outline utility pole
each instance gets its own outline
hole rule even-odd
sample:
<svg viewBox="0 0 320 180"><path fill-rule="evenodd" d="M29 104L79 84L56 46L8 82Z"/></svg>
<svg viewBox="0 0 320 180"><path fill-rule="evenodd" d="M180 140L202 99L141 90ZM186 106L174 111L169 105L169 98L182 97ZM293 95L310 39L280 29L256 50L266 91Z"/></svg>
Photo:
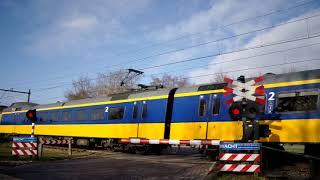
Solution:
<svg viewBox="0 0 320 180"><path fill-rule="evenodd" d="M31 91L29 88L28 92L22 91L17 91L10 89L1 89L0 87L0 91L11 92L15 93L28 94L27 102L30 102Z"/></svg>

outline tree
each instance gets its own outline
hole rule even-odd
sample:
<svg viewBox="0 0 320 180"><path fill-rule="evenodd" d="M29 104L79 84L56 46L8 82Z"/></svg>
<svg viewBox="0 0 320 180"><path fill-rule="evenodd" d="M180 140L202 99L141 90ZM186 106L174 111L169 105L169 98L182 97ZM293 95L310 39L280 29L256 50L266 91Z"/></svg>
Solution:
<svg viewBox="0 0 320 180"><path fill-rule="evenodd" d="M133 89L137 88L136 85L140 79L139 76L128 76L127 71L119 70L120 71L111 72L107 74L103 74L101 73L97 74L97 78L94 82L87 77L82 75L79 79L73 81L71 90L67 90L65 97L69 100L75 100L87 98L91 97L106 96L113 94L125 92L129 89ZM158 85L160 84L168 88L181 87L190 85L189 81L185 78L166 74L161 77L152 77L151 85ZM125 84L121 87L121 82L126 78Z"/></svg>
<svg viewBox="0 0 320 180"><path fill-rule="evenodd" d="M191 85L187 78L176 76L171 75L167 74L162 75L164 76L158 77L153 76L150 84L153 85L160 85L160 84L167 88L169 88L182 87Z"/></svg>
<svg viewBox="0 0 320 180"><path fill-rule="evenodd" d="M224 77L227 75L225 74L221 71L221 72L215 74L213 80L212 78L212 82L217 83L223 83L224 81Z"/></svg>
<svg viewBox="0 0 320 180"><path fill-rule="evenodd" d="M224 83L224 77L228 75L227 74L225 71L224 73L222 69L219 70L218 70L213 74L215 75L210 77L213 77L209 79L209 82L212 83Z"/></svg>
<svg viewBox="0 0 320 180"><path fill-rule="evenodd" d="M282 69L282 73L288 73L297 72L298 71L294 65L295 64L289 64L291 65L283 68Z"/></svg>
<svg viewBox="0 0 320 180"><path fill-rule="evenodd" d="M87 98L91 97L106 96L111 95L109 94L121 93L126 91L129 89L134 88L137 83L139 79L139 77L137 77L129 78L126 82L124 86L120 86L122 79L123 81L126 76L127 78L127 72L122 70L118 70L120 71L112 72L111 72L107 74L98 73L95 81L90 80L88 77L82 76L72 82L72 88L66 92L65 97L69 100L75 100Z"/></svg>
<svg viewBox="0 0 320 180"><path fill-rule="evenodd" d="M72 89L67 91L65 95L65 97L69 100L75 100L87 98L92 97L93 87L94 87L93 84L90 79L86 76L82 76L78 78L80 79L74 80L73 79L72 85Z"/></svg>

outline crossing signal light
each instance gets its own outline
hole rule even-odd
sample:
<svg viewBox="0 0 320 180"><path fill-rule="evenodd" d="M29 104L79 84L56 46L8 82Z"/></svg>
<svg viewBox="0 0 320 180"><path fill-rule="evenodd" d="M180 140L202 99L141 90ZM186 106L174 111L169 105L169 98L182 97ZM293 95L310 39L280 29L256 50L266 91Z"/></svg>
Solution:
<svg viewBox="0 0 320 180"><path fill-rule="evenodd" d="M26 117L34 123L34 121L35 123L37 118L36 115L36 110L35 109L33 110L28 110L26 114Z"/></svg>
<svg viewBox="0 0 320 180"><path fill-rule="evenodd" d="M230 106L229 110L229 114L232 120L234 121L238 121L242 119L242 115L243 111L242 107L240 103L234 103Z"/></svg>

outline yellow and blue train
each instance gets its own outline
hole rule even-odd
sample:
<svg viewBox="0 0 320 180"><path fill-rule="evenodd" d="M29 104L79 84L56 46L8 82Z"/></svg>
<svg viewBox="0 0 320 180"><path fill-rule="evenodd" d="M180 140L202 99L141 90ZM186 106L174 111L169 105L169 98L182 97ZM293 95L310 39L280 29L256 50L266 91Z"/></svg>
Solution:
<svg viewBox="0 0 320 180"><path fill-rule="evenodd" d="M217 139L223 141L236 141L242 139L242 121L231 121L228 111L229 107L223 103L228 97L223 96L225 83L219 83L194 86L185 88L163 89L118 94L99 98L92 98L67 102L60 102L44 105L39 105L27 103L15 103L4 110L0 116L0 133L21 134L30 134L31 129L30 122L25 116L25 112L29 109L36 109L38 118L35 129L35 135L67 137L107 139L134 138L191 140L196 139ZM266 102L263 113L259 117L259 123L269 125L272 134L267 138L260 138L260 142L319 144L320 136L320 69L282 74L266 74L264 84L266 91Z"/></svg>

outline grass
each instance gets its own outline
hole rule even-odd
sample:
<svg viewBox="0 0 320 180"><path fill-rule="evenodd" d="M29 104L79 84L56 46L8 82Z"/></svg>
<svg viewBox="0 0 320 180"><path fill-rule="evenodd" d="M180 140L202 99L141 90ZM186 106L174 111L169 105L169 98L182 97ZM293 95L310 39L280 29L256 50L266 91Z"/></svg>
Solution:
<svg viewBox="0 0 320 180"><path fill-rule="evenodd" d="M0 160L10 160L15 159L12 156L11 152L12 148L11 150L11 144L9 143L0 143Z"/></svg>
<svg viewBox="0 0 320 180"><path fill-rule="evenodd" d="M71 159L82 157L84 157L90 155L90 152L85 151L72 151L72 156L68 156L68 152L67 149L58 149L52 148L48 146L43 146L43 150L42 157L41 159L33 159L34 160L38 160L42 161L51 160ZM11 152L12 150L11 143L7 142L4 142L0 143L0 161L8 161L27 160L31 160L31 158L28 156L23 156L15 157L17 156L12 156Z"/></svg>
<svg viewBox="0 0 320 180"><path fill-rule="evenodd" d="M91 154L91 153L85 150L81 151L72 151L72 156L69 156L68 153L67 148L65 149L56 149L49 146L43 146L43 151L41 160L50 160L67 159L72 159L87 156Z"/></svg>
<svg viewBox="0 0 320 180"><path fill-rule="evenodd" d="M289 152L298 153L303 154L304 152L304 145L300 144L284 144L284 149Z"/></svg>

